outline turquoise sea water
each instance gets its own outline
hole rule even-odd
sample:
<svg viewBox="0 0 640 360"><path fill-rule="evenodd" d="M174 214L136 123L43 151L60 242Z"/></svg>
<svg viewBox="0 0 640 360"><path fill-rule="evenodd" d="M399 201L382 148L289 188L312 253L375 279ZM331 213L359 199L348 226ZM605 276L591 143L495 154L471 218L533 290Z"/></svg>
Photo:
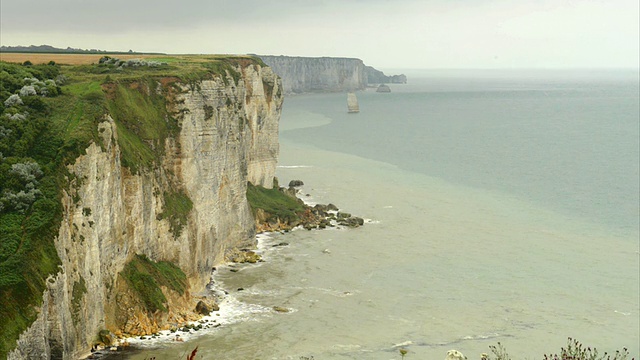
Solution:
<svg viewBox="0 0 640 360"><path fill-rule="evenodd" d="M392 93L359 92L360 114L346 114L346 94L303 95L286 98L281 124L281 149L278 175L282 183L302 178L307 201L333 204L369 220L363 228L275 234L261 242L266 263L243 267L237 273L221 267L215 280L230 293L218 321L228 323L182 344L152 341L155 347L131 358L174 359L197 344L204 359L297 359L304 356L320 359L399 359L399 347L408 349L407 359L442 359L450 348L459 350L472 359L500 341L515 359L534 358L560 349L570 335L605 352L626 347L638 358L640 333L639 196L639 95L638 72L610 71L593 72L409 71L409 85L391 85ZM273 312L272 306L288 307L292 312L284 314ZM269 243L290 242L288 247L270 248Z"/></svg>

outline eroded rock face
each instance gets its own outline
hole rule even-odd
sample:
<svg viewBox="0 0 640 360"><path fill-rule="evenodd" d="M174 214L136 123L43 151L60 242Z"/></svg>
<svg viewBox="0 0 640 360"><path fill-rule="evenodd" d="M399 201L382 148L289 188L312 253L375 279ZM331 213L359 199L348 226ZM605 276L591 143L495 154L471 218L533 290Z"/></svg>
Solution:
<svg viewBox="0 0 640 360"><path fill-rule="evenodd" d="M107 114L99 126L102 144L93 144L68 169L73 178L62 199L64 207L63 221L55 242L62 265L59 273L49 278L38 318L28 330L21 335L16 349L9 354L9 359L75 359L88 352L100 330L105 329L118 333L129 331L140 333L152 332L166 327L167 322L185 320L192 316L197 301L192 295L203 290L209 279L211 268L225 258L224 254L255 245L255 224L246 199L246 182L272 188L278 154L278 124L283 100L280 80L270 69L251 64L237 69L242 75L237 82L229 75L203 81L195 86L176 84L181 90L170 102L174 112L182 114L180 131L177 137L167 139L162 164L134 175L121 164L115 122ZM135 301L119 273L136 254L143 254L153 261L169 261L179 266L188 277L189 289L182 295L164 288L169 304L169 313L148 314ZM172 233L168 220L160 216L165 206L163 193L178 189L191 199L193 206L179 235Z"/></svg>

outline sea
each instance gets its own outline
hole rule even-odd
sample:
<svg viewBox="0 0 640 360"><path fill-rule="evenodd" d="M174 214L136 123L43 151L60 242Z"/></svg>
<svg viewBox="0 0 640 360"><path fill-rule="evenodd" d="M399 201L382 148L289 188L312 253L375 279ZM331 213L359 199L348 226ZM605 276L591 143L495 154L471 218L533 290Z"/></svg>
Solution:
<svg viewBox="0 0 640 360"><path fill-rule="evenodd" d="M285 98L280 126L280 155L277 173L281 186L296 178L304 182L299 194L307 203L335 204L342 210L367 220L360 228L341 228L260 235L258 251L266 261L252 265L222 265L215 273L216 292L227 291L219 312L202 321L206 329L193 333L177 332L183 342L174 341L176 333L164 333L155 339L132 339L132 351L122 352L121 359L181 359L197 347L199 359L402 359L400 349L406 350L405 359L444 359L448 350L455 349L474 360L499 344L515 359L542 359L544 354L559 353L570 337L601 352L627 349L637 359L640 353L640 240L639 236L640 90L638 70L391 70L407 74L408 84L390 84L391 93L377 93L374 87L357 93L360 113L347 113L346 93L293 95Z"/></svg>

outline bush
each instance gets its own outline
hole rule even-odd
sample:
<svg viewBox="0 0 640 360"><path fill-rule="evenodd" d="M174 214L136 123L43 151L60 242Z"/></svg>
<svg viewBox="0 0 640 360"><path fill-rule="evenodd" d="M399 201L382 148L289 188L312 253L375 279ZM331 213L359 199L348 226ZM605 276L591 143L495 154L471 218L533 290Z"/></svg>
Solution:
<svg viewBox="0 0 640 360"><path fill-rule="evenodd" d="M26 85L22 87L19 92L20 97L34 96L38 94L37 93L34 86L30 85Z"/></svg>
<svg viewBox="0 0 640 360"><path fill-rule="evenodd" d="M12 94L14 95L10 95L4 102L4 106L8 108L9 107L23 105L23 102L20 96L16 94Z"/></svg>
<svg viewBox="0 0 640 360"><path fill-rule="evenodd" d="M577 340L569 337L567 347L565 348L561 348L560 354L544 354L544 360L626 360L629 355L628 349L624 347L622 351L616 350L614 354L609 354L605 351L601 356L595 347L585 347ZM498 342L497 346L489 346L492 355L482 354L482 360L512 360L502 344Z"/></svg>

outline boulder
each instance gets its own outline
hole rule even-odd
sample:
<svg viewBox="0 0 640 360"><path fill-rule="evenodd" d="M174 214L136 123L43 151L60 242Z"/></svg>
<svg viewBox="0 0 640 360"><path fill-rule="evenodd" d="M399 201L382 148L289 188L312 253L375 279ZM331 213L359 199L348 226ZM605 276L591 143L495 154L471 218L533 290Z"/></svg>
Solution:
<svg viewBox="0 0 640 360"><path fill-rule="evenodd" d="M297 195L296 197L298 190L294 187L290 187L286 189L284 188L282 188L282 192L287 195L294 198L297 198Z"/></svg>
<svg viewBox="0 0 640 360"><path fill-rule="evenodd" d="M229 261L236 263L256 263L262 261L261 256L252 251L248 250L242 250L240 251L236 251L232 253L229 257Z"/></svg>
<svg viewBox="0 0 640 360"><path fill-rule="evenodd" d="M364 219L357 217L349 217L347 218L343 218L339 220L339 224L344 226L351 227L358 227L363 225L364 223Z"/></svg>
<svg viewBox="0 0 640 360"><path fill-rule="evenodd" d="M291 180L289 183L289 187L295 187L302 186L304 185L303 181L299 180Z"/></svg>
<svg viewBox="0 0 640 360"><path fill-rule="evenodd" d="M326 207L327 211L337 211L339 210L337 206L331 203L327 204Z"/></svg>
<svg viewBox="0 0 640 360"><path fill-rule="evenodd" d="M210 314L212 310L204 301L200 300L197 304L195 309L196 313L203 315L208 315Z"/></svg>
<svg viewBox="0 0 640 360"><path fill-rule="evenodd" d="M103 330L99 331L98 335L100 342L106 346L110 346L113 345L116 338L115 335L108 330Z"/></svg>

